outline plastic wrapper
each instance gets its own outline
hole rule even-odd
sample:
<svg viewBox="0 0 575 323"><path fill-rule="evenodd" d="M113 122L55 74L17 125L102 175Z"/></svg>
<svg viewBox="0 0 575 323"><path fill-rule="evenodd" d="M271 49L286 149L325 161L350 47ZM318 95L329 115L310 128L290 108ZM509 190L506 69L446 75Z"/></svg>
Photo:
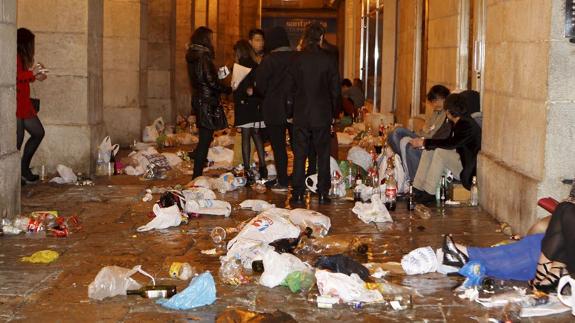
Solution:
<svg viewBox="0 0 575 323"><path fill-rule="evenodd" d="M379 195L376 194L371 197L371 202L369 203L356 202L355 206L353 207L352 212L356 214L360 220L367 224L374 222L374 223L393 222L393 220L389 212L382 201Z"/></svg>
<svg viewBox="0 0 575 323"><path fill-rule="evenodd" d="M303 230L306 228L311 228L313 231L312 235L315 237L325 237L328 233L331 227L331 222L330 218L318 212L311 210L298 208L291 210L289 215L289 219L292 223L297 225Z"/></svg>
<svg viewBox="0 0 575 323"><path fill-rule="evenodd" d="M349 276L341 273L334 273L324 270L317 270L315 275L319 292L323 296L329 296L336 297L347 303L356 302L372 303L382 301L383 297L379 291L367 289L363 280L358 275L354 274Z"/></svg>
<svg viewBox="0 0 575 323"><path fill-rule="evenodd" d="M298 271L288 274L284 281L282 282L282 286L285 286L289 288L291 292L295 293L304 292L308 292L315 284L315 276L312 270L306 270L304 271Z"/></svg>
<svg viewBox="0 0 575 323"><path fill-rule="evenodd" d="M329 270L333 272L342 273L347 275L351 275L353 273L357 274L364 281L368 279L370 274L368 269L366 267L349 257L341 254L330 256L322 256L315 262L315 267L319 269L325 269Z"/></svg>
<svg viewBox="0 0 575 323"><path fill-rule="evenodd" d="M213 277L210 272L205 272L192 280L188 287L183 290L169 299L161 299L157 301L157 303L169 309L182 310L187 310L207 305L213 304L216 300L216 286Z"/></svg>
<svg viewBox="0 0 575 323"><path fill-rule="evenodd" d="M302 271L310 268L304 264L300 259L293 255L288 253L280 254L272 250L269 250L264 254L263 259L264 271L261 276L259 282L262 285L271 288L273 288L281 284L290 273L296 271Z"/></svg>
<svg viewBox="0 0 575 323"><path fill-rule="evenodd" d="M130 269L114 266L108 266L101 269L96 276L93 282L88 286L88 294L89 298L100 300L109 297L120 295L126 295L126 290L136 290L141 288L142 286L131 277L133 275L137 272L142 272L141 267L139 265ZM149 275L146 272L145 275Z"/></svg>
<svg viewBox="0 0 575 323"><path fill-rule="evenodd" d="M45 264L50 263L58 259L59 257L59 253L55 251L49 250L44 250L36 252L30 256L26 257L22 257L21 260L22 262L37 263L43 263Z"/></svg>

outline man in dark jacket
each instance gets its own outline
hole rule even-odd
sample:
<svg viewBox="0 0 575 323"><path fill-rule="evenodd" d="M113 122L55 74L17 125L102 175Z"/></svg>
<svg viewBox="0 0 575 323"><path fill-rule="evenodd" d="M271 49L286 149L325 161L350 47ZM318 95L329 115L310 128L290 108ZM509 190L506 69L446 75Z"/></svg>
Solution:
<svg viewBox="0 0 575 323"><path fill-rule="evenodd" d="M427 203L434 201L436 188L441 179L445 169L451 170L457 179L460 179L464 187L469 190L472 184L472 178L476 175L477 155L481 148L481 129L475 121L467 115L467 99L459 94L450 94L445 101L445 106L447 117L453 125L451 135L445 139L431 139L415 138L410 142L413 147L419 147L428 150L433 150L433 154L427 154L422 157L415 178L413 185L416 190L416 202Z"/></svg>
<svg viewBox="0 0 575 323"><path fill-rule="evenodd" d="M312 23L306 27L303 42L303 50L298 53L290 70L291 87L294 92L293 134L294 146L294 170L292 182L293 188L292 203L302 203L305 190L305 162L309 152L310 144L314 147L318 157L318 191L320 203L330 203L328 193L330 186L330 138L331 126L338 108L341 91L337 62L334 57L321 48L324 36L324 29L318 24Z"/></svg>
<svg viewBox="0 0 575 323"><path fill-rule="evenodd" d="M287 110L290 103L289 92L287 81L287 71L293 59L294 53L290 46L289 39L285 30L281 27L273 27L265 32L266 36L266 40L265 44L266 50L269 54L265 56L257 70L256 75L256 89L263 98L261 105L264 120L271 143L274 155L274 159L277 173L277 182L271 188L275 192L288 190L288 185L287 164L288 160L286 148Z"/></svg>

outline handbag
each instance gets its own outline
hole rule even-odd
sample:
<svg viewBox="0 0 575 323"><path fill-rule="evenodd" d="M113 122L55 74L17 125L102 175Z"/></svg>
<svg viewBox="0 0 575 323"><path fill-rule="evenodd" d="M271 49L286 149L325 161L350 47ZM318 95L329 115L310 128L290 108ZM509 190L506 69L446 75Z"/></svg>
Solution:
<svg viewBox="0 0 575 323"><path fill-rule="evenodd" d="M213 130L220 130L228 128L228 123L223 106L220 103L216 105L209 105L207 109L206 122L206 128Z"/></svg>

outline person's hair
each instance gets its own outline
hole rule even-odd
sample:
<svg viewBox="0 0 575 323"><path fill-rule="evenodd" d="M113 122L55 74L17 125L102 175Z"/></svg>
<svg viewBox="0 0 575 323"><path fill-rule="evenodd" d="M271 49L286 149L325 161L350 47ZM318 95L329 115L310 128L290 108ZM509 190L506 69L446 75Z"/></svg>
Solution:
<svg viewBox="0 0 575 323"><path fill-rule="evenodd" d="M449 94L445 100L444 107L452 116L457 117L464 117L467 113L467 99L463 96L459 94Z"/></svg>
<svg viewBox="0 0 575 323"><path fill-rule="evenodd" d="M431 87L431 88L427 94L427 99L430 103L439 99L445 99L450 95L450 91L447 87L438 84Z"/></svg>
<svg viewBox="0 0 575 323"><path fill-rule="evenodd" d="M243 65L245 62L254 61L255 63L255 53L252 47L248 41L243 39L241 39L234 44L233 48L239 63Z"/></svg>
<svg viewBox="0 0 575 323"><path fill-rule="evenodd" d="M23 65L25 69L30 69L34 61L35 43L35 36L29 29L23 28L19 28L17 31L17 53L20 57L22 61Z"/></svg>
<svg viewBox="0 0 575 323"><path fill-rule="evenodd" d="M352 82L348 79L347 78L342 81L342 86L348 87L352 87Z"/></svg>
<svg viewBox="0 0 575 323"><path fill-rule="evenodd" d="M306 26L303 36L302 46L304 50L309 48L312 49L320 47L320 42L325 33L325 30L321 24L317 22L312 22Z"/></svg>
<svg viewBox="0 0 575 323"><path fill-rule="evenodd" d="M249 31L248 36L249 40L251 40L257 35L261 35L264 39L265 37L265 35L263 30L262 29L254 28Z"/></svg>
<svg viewBox="0 0 575 323"><path fill-rule="evenodd" d="M214 56L214 48L211 40L211 36L213 33L213 31L207 27L203 26L201 26L196 29L193 33L190 39L190 44L193 45L199 45L205 47L209 49L212 56Z"/></svg>
<svg viewBox="0 0 575 323"><path fill-rule="evenodd" d="M363 82L362 80L358 78L354 78L353 83L353 85L363 90Z"/></svg>

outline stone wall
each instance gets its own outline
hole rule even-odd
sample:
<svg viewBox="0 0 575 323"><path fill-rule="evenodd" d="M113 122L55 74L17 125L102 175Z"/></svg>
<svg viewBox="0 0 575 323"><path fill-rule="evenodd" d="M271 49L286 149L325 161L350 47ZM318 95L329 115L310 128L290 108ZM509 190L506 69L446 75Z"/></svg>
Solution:
<svg viewBox="0 0 575 323"><path fill-rule="evenodd" d="M483 146L479 161L479 177L482 206L502 220L510 222L518 231L525 232L537 217L536 202L538 198L550 195L558 199L564 198L569 187L560 184L560 179L573 177L575 173L575 148L573 144L575 113L573 90L575 82L572 72L575 65L575 46L562 37L562 6L558 1L534 0L489 2L487 9L486 54L485 73ZM525 21L538 21L532 24L525 24Z"/></svg>
<svg viewBox="0 0 575 323"><path fill-rule="evenodd" d="M103 137L102 88L102 64L103 2L99 0L88 0L84 1L68 0L49 1L41 0L19 0L18 5L18 26L27 27L36 34L36 61L44 63L51 72L47 81L34 83L32 93L41 99L42 107L39 116L44 124L46 135L33 162L33 167L45 164L48 172L55 172L55 165L62 164L70 166L77 171L88 173L95 163L96 146Z"/></svg>
<svg viewBox="0 0 575 323"><path fill-rule="evenodd" d="M417 9L416 1L406 0L400 0L398 3L398 22L396 72L396 99L395 114L397 122L407 125L411 114L412 100L414 88L415 50L415 41L417 21Z"/></svg>
<svg viewBox="0 0 575 323"><path fill-rule="evenodd" d="M189 80L187 68L187 63L185 59L187 48L193 29L193 14L192 1L186 0L177 0L176 5L176 28L174 58L174 101L177 114L185 116L189 115L191 111L191 89L189 84Z"/></svg>
<svg viewBox="0 0 575 323"><path fill-rule="evenodd" d="M144 54L147 47L147 0L104 0L103 81L104 118L107 134L111 136L113 142L126 146L132 143L135 139L140 141L142 128L147 122L144 112L146 105L146 94L147 86L142 87L140 83L147 72L147 67Z"/></svg>
<svg viewBox="0 0 575 323"><path fill-rule="evenodd" d="M16 148L16 91L15 87L16 63L16 0L0 0L0 62L4 63L0 64L0 218L7 216L13 216L19 212L20 208L20 155Z"/></svg>

